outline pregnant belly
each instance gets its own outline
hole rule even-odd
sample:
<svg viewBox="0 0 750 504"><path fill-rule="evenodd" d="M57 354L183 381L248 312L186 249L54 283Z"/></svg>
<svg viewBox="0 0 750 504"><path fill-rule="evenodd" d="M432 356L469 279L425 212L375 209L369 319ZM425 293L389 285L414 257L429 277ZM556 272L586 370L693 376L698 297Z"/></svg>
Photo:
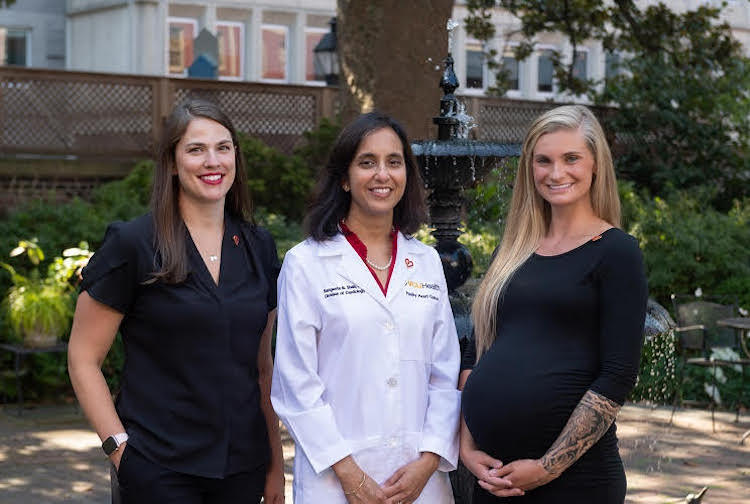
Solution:
<svg viewBox="0 0 750 504"><path fill-rule="evenodd" d="M511 460L519 458L537 458L543 455L559 434L576 406L593 380L590 371L556 366L526 366L518 364L519 360L505 356L499 359L488 353L477 365L467 381L462 397L462 409L468 427L478 447L501 460Z"/></svg>

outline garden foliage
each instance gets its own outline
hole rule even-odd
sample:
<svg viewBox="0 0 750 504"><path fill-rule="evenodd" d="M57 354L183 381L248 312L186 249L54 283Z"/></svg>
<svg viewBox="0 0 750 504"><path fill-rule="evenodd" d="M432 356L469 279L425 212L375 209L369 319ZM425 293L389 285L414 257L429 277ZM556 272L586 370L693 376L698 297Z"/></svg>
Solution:
<svg viewBox="0 0 750 504"><path fill-rule="evenodd" d="M631 181L619 184L623 207L623 228L638 238L644 254L651 296L668 308L670 292L690 293L699 287L706 294L729 294L737 296L741 306L750 309L750 198L727 199L720 184L697 185L689 189L675 189L669 184L654 192ZM58 251L85 240L95 250L101 242L107 223L116 220L127 220L147 211L153 163L143 161L126 178L103 185L94 192L90 201L74 200L64 205L31 202L0 221L0 250L10 250L23 238L37 237L39 245L46 250ZM304 237L300 223L316 171L324 166L330 146L338 133L338 124L325 120L319 128L307 134L307 142L289 156L250 138L241 139L241 150L247 161L249 183L256 208L256 220L268 228L276 240L280 257ZM486 271L493 251L500 242L517 163L512 160L508 165L492 171L483 182L465 191L467 202L463 235L458 239L471 250L475 265L473 276L480 277ZM676 386L674 361L668 359L670 341L664 339L647 343L638 383L632 397L668 402ZM69 390L64 355L39 355L27 360L31 398ZM119 336L102 368L110 385L116 391L123 359L122 345ZM705 398L706 374L688 369L683 396ZM738 398L736 378L730 369L724 389L724 406L733 405ZM12 399L15 389L11 375L0 373L0 388ZM433 243L428 227L417 232L417 238ZM0 276L0 289L7 290L10 284L8 275ZM10 361L4 356L3 369L11 369Z"/></svg>
<svg viewBox="0 0 750 504"><path fill-rule="evenodd" d="M129 220L148 211L154 165L150 160L137 164L129 175L122 179L105 184L96 189L89 200L75 199L65 204L50 204L55 199L31 201L0 220L0 250L12 250L22 238L33 237L41 248L47 250L61 250L81 241L90 243L94 252L101 243L107 224L119 220ZM335 121L324 119L318 128L305 134L305 143L297 149L293 155L285 155L255 139L243 137L239 145L248 169L248 182L256 211L255 216L258 223L267 227L275 238L280 257L303 237L300 221L314 176L326 157L329 148L339 129ZM41 398L44 394L70 390L64 356L57 354L32 355L26 362L29 386L27 396ZM103 372L112 390L116 390L124 357L121 340L118 336L103 365ZM3 371L0 375L0 396L13 398L16 392L13 373ZM3 334L10 334L10 322L4 312L0 313L0 329ZM10 274L0 275L0 290L5 294L11 285ZM7 355L1 355L0 364L5 371L13 368ZM29 269L20 263L14 264L20 274L29 273Z"/></svg>
<svg viewBox="0 0 750 504"><path fill-rule="evenodd" d="M491 16L493 7L503 7L520 19L520 28L502 33L503 38L520 42L514 49L517 60L524 60L534 53L540 34L561 33L570 43L565 53L554 51L553 59L557 89L572 96L587 96L595 104L614 107L616 111L606 115L604 121L619 154L619 174L658 195L671 186L683 189L705 185L717 187L712 205L726 211L732 199L750 196L750 63L727 23L720 20L721 8L704 5L675 12L662 3L644 3L630 0L468 0L467 32L482 41L488 41L497 35ZM575 71L575 51L588 41L598 41L610 56L610 75L602 81L581 78ZM487 53L490 66L498 71L498 85L494 92L505 93L505 75L495 50Z"/></svg>

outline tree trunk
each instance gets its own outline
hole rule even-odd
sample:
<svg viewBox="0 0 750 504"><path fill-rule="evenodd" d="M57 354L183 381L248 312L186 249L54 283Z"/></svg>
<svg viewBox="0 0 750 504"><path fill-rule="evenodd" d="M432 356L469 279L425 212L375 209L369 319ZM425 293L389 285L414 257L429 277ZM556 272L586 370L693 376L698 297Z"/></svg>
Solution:
<svg viewBox="0 0 750 504"><path fill-rule="evenodd" d="M446 24L452 12L453 0L382 0L375 2L364 0L338 0L338 48L340 60L340 94L342 117L344 124L360 113L377 110L390 114L403 123L411 139L426 139L436 137L432 120L439 112L439 101L442 93L438 86L441 77L442 61L447 54L448 39Z"/></svg>

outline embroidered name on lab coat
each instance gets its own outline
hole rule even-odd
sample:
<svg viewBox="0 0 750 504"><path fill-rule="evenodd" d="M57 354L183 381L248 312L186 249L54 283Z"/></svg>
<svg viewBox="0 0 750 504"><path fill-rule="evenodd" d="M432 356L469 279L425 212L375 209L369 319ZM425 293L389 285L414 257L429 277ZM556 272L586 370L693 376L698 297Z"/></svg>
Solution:
<svg viewBox="0 0 750 504"><path fill-rule="evenodd" d="M416 281L408 280L405 284L409 289L404 290L406 295L412 297L428 299L439 301L439 297L430 292L430 290L439 292L440 288L438 284L432 283L425 283Z"/></svg>
<svg viewBox="0 0 750 504"><path fill-rule="evenodd" d="M350 283L350 285L330 287L323 289L324 298L328 298L341 295L350 295L364 293L364 289L363 289L356 285Z"/></svg>

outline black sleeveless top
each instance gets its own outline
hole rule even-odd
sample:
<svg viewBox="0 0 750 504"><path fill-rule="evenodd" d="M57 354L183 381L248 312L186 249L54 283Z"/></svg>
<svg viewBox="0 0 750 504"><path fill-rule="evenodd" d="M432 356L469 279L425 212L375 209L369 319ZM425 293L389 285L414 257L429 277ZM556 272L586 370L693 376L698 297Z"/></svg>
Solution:
<svg viewBox="0 0 750 504"><path fill-rule="evenodd" d="M257 361L258 346L270 312L276 307L276 279L280 268L273 239L267 231L227 216L222 246L219 284L215 284L186 229L186 245L190 271L186 280L178 284L167 284L159 281L143 284L155 269L152 216L148 214L126 223L116 222L108 227L103 244L83 271L82 288L94 299L124 314L120 329L126 353L120 389L116 402L117 411L130 437L128 443L150 460L176 472L216 478L265 466L270 456L265 420L260 407Z"/></svg>
<svg viewBox="0 0 750 504"><path fill-rule="evenodd" d="M474 367L462 393L462 408L467 425L478 447L505 463L524 458L540 458L555 441L583 395L590 389L620 404L624 402L634 384L638 371L647 297L647 289L641 254L635 239L614 227L604 233L601 238L557 256L532 255L515 274L499 304L497 338ZM603 437L558 478L521 498L513 497L512 502L577 503L622 504L625 493L625 478L617 446L614 423ZM496 498L479 489L474 502L499 502ZM476 356L474 345L469 345L464 367L470 367Z"/></svg>

